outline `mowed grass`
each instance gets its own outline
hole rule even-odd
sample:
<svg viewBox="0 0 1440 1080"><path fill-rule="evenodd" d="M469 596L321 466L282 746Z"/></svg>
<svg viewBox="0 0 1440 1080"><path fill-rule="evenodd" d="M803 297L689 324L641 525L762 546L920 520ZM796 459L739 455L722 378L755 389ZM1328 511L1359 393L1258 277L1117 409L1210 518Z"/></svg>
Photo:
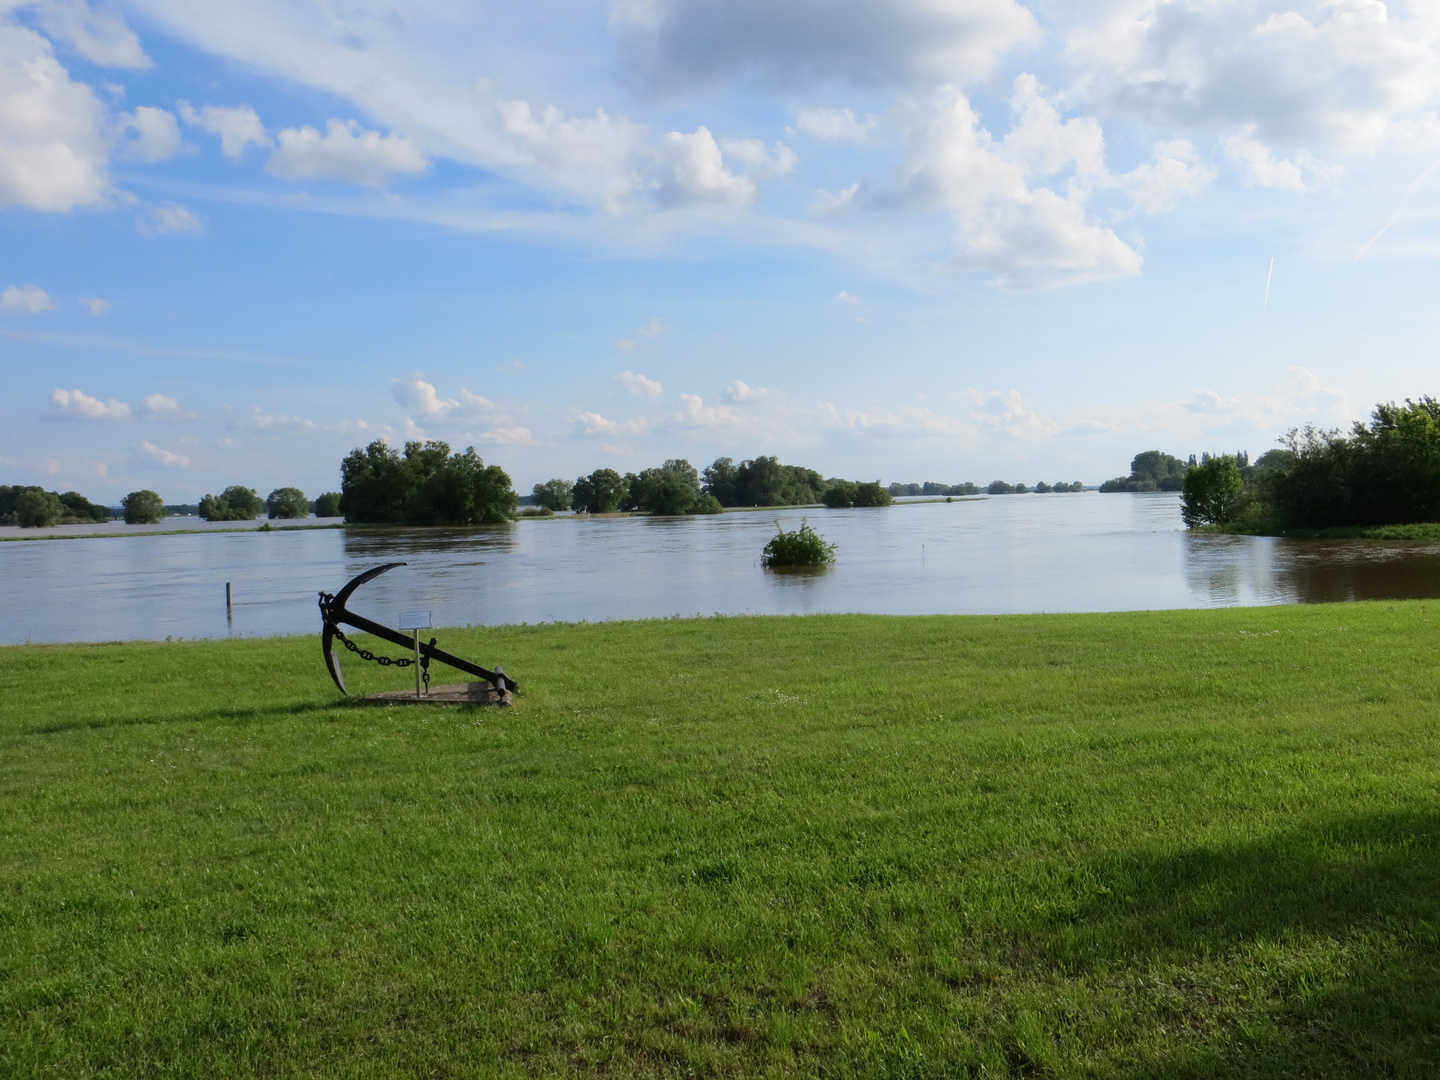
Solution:
<svg viewBox="0 0 1440 1080"><path fill-rule="evenodd" d="M736 618L442 631L440 644L522 680L511 710L361 706L340 701L322 669L316 638L0 649L0 1074L7 1077L786 1076L865 1077L1435 1077L1440 1062L1440 603L1418 602L1081 616ZM402 688L408 676L344 661L359 689Z"/></svg>

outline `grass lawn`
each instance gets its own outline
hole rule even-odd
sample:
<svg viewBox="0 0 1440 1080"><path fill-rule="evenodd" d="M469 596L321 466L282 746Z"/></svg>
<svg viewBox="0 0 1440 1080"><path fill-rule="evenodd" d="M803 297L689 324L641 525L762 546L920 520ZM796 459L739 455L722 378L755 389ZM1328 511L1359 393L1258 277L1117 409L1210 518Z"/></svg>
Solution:
<svg viewBox="0 0 1440 1080"><path fill-rule="evenodd" d="M27 1077L873 1076L878 1077L1437 1077L1440 1063L1440 602L1077 616L736 618L439 631L441 645L522 680L512 710L356 706L337 699L313 639L0 648L0 1076ZM367 668L344 656L353 689L404 688L408 673Z"/></svg>

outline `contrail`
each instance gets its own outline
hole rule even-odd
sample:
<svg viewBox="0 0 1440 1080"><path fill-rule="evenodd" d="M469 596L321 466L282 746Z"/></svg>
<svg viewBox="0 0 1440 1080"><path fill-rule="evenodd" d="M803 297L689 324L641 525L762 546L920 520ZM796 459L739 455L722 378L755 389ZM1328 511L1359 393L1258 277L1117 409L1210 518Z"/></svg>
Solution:
<svg viewBox="0 0 1440 1080"><path fill-rule="evenodd" d="M1357 254L1355 259L1356 263L1361 260L1373 244L1379 240L1393 225L1408 207L1413 197L1423 183L1440 165L1440 158L1421 173L1408 187L1399 207L1394 214L1379 231L1366 242Z"/></svg>
<svg viewBox="0 0 1440 1080"><path fill-rule="evenodd" d="M1270 291L1271 283L1273 277L1274 261L1274 257L1271 257L1265 291L1264 307L1262 309L1262 313L1268 311L1268 299Z"/></svg>

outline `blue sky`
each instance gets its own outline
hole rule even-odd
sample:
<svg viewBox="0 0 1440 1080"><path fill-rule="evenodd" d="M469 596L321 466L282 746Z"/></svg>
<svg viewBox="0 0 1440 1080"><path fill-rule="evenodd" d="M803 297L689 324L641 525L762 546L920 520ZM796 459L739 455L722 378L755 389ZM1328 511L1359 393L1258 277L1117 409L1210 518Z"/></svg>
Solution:
<svg viewBox="0 0 1440 1080"><path fill-rule="evenodd" d="M1440 308L1440 11L1432 4L1242 0L627 0L557 3L128 0L0 3L0 481L78 489L106 502L146 486L177 502L231 485L336 489L340 457L371 439L440 438L506 467L521 490L556 475L770 453L833 475L908 481L1107 479L1141 449L1262 451L1297 424L1345 425L1381 401L1434 392Z"/></svg>

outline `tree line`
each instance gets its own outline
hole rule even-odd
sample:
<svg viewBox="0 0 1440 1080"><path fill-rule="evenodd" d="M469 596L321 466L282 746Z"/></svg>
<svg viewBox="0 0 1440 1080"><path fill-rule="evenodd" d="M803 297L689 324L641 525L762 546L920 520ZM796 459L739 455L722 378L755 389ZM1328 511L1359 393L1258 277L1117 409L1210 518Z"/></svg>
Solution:
<svg viewBox="0 0 1440 1080"><path fill-rule="evenodd" d="M120 514L127 524L154 524L173 514L193 512L208 521L254 520L263 510L271 520L306 518L312 511L319 517L339 516L340 492L325 493L312 501L298 487L277 488L263 501L254 489L237 485L226 488L219 497L207 494L196 506L166 504L156 491L145 489L128 493L121 501ZM48 527L58 525L108 522L114 515L110 507L92 502L78 492L56 493L37 486L0 486L0 525L17 525L23 527Z"/></svg>

